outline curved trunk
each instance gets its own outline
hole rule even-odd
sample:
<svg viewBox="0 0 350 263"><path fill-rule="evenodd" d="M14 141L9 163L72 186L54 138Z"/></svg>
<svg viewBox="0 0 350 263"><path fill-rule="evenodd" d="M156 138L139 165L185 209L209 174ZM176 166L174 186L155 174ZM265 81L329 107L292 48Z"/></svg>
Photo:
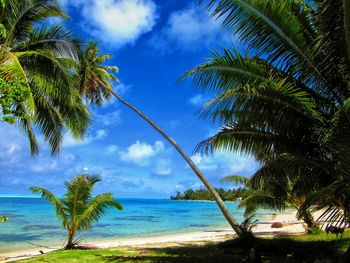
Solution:
<svg viewBox="0 0 350 263"><path fill-rule="evenodd" d="M233 218L230 212L219 195L216 191L214 187L212 186L204 175L194 163L192 160L181 148L169 135L158 126L143 113L135 107L126 101L122 98L116 93L112 90L109 91L113 94L119 101L132 110L136 113L148 123L156 130L173 146L189 165L193 171L205 186L208 190L216 202L226 219L237 235L242 234L238 226L238 222Z"/></svg>

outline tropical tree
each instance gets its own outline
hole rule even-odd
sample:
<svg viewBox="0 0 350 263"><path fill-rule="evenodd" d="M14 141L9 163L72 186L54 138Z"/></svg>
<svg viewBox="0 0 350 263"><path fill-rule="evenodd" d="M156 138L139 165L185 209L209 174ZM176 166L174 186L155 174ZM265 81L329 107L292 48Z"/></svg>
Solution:
<svg viewBox="0 0 350 263"><path fill-rule="evenodd" d="M256 210L260 208L264 208L276 210L281 210L290 207L297 209L297 218L303 220L307 226L309 230L317 226L312 214L310 208L306 209L304 205L307 197L307 193L303 196L300 194L296 194L296 188L298 184L292 176L284 175L281 168L283 164L277 168L270 164L262 166L251 178L235 175L231 176L227 176L222 179L222 182L234 183L238 185L243 185L247 190L244 197L240 202L239 208L245 208L245 216L247 217L255 214Z"/></svg>
<svg viewBox="0 0 350 263"><path fill-rule="evenodd" d="M80 93L73 84L75 80L74 62L77 58L78 47L72 33L61 22L52 24L52 18L67 19L67 15L61 10L57 2L52 0L1 0L0 5L0 103L3 120L12 123L16 122L19 128L27 134L30 144L31 154L38 154L39 148L34 129L42 133L44 139L50 147L53 154L59 152L64 133L68 131L76 138L81 138L88 127L90 115Z"/></svg>
<svg viewBox="0 0 350 263"><path fill-rule="evenodd" d="M270 159L284 158L289 172L300 178L298 188L302 191L309 188L311 192L333 185L336 181L340 185L349 180L350 148L349 112L350 74L350 3L346 0L325 1L279 0L270 1L260 0L210 0L208 6L213 16L222 20L225 27L248 49L244 52L234 49L223 48L222 52L215 51L212 58L187 73L185 77L192 76L195 85L205 91L213 93L215 98L204 106L201 116L222 124L222 129L215 135L199 144L197 150L206 153L216 150L230 150L252 155L263 165ZM334 198L330 198L327 207L333 207L344 220L345 225L349 224L347 206L340 210L334 204ZM348 191L340 187L342 200L349 200Z"/></svg>
<svg viewBox="0 0 350 263"><path fill-rule="evenodd" d="M37 187L31 187L30 189L34 194L39 194L53 206L54 206L58 219L62 221L62 227L67 230L68 236L68 242L64 249L72 249L76 247L77 243L75 239L74 240L76 234L91 228L93 223L99 221L109 208L115 208L119 210L123 209L122 205L115 199L111 193L106 193L98 195L94 197L92 195L93 189L95 184L101 181L100 177L92 175L83 174L75 176L70 182L65 182L65 186L67 191L63 198L59 198L45 188Z"/></svg>
<svg viewBox="0 0 350 263"><path fill-rule="evenodd" d="M192 160L176 142L173 138L172 138L162 129L141 111L125 100L115 91L111 85L111 81L118 81L112 74L118 71L117 67L109 66L105 66L101 64L111 58L111 54L99 55L97 44L89 44L85 52L81 53L80 61L82 61L79 68L80 75L79 87L80 91L84 94L85 98L91 103L100 106L104 99L109 99L112 95L119 101L133 111L148 123L168 141L177 151L181 155L208 190L218 205L230 225L237 234L241 234L238 222L233 217L221 198L215 189L195 164Z"/></svg>

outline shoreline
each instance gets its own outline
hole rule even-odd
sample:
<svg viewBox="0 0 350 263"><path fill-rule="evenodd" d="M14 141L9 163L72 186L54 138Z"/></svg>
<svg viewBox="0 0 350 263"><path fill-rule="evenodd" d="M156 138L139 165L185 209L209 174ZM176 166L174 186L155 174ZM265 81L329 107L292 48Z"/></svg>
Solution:
<svg viewBox="0 0 350 263"><path fill-rule="evenodd" d="M204 230L196 231L172 233L168 233L151 236L125 238L113 238L110 240L90 240L86 242L82 242L82 245L92 246L98 248L129 247L133 247L155 245L166 245L170 243L174 246L180 243L193 243L213 241L215 242L224 241L235 236L233 230L229 226L225 227L217 227L209 228ZM301 234L305 233L304 223L295 219L295 210L288 210L282 213L266 215L262 221L258 222L256 227L252 231L260 236L286 235L291 234ZM0 254L0 262L6 262L14 260L18 260L32 257L40 255L40 250L46 253L62 249L58 247L54 249L41 248L25 249L21 251L7 252ZM284 226L281 228L271 228L271 222L282 222Z"/></svg>

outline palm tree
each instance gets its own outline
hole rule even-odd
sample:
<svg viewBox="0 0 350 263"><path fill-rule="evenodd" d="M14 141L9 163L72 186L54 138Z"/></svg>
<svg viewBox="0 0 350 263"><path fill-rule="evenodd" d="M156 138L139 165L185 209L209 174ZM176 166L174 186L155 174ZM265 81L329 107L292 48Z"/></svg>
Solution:
<svg viewBox="0 0 350 263"><path fill-rule="evenodd" d="M178 152L184 159L211 194L221 210L230 225L238 235L241 233L238 222L233 217L221 198L214 188L192 160L172 138L141 111L125 100L117 93L113 89L110 82L111 80L116 81L118 80L110 73L115 73L118 71L117 67L100 65L111 57L111 54L100 55L96 44L89 44L87 50L81 54L80 62L81 60L82 62L79 69L81 79L79 80L80 85L79 89L82 91L88 101L94 104L101 105L104 99L109 99L112 95L123 104L132 110L149 124L167 140Z"/></svg>
<svg viewBox="0 0 350 263"><path fill-rule="evenodd" d="M287 170L299 178L298 188L302 193L307 190L311 193L332 185L336 182L344 182L349 180L350 150L350 100L350 33L349 4L347 0L323 1L282 0L276 1L254 0L210 0L208 7L212 12L213 16L222 18L224 26L235 34L248 50L244 53L234 49L223 48L222 52L213 52L213 57L206 62L187 73L185 77L192 77L196 86L215 95L214 99L205 105L201 116L220 123L222 129L215 135L199 144L196 150L206 153L223 149L253 155L263 165L271 158L276 159L281 157L286 158L285 162ZM342 210L329 201L328 206L334 208L336 213L345 218L344 225L349 224L349 207L344 205ZM349 199L349 192L340 187L343 201Z"/></svg>
<svg viewBox="0 0 350 263"><path fill-rule="evenodd" d="M236 183L237 184L242 185L248 190L245 196L241 201L239 207L245 208L245 216L249 216L255 213L258 208L264 208L276 210L281 210L291 206L297 210L297 218L303 220L307 226L309 230L316 226L316 223L309 208L305 210L305 201L308 193L298 193L298 184L297 179L291 175L285 175L284 164L279 162L271 162L263 166L250 178L235 175L233 176L227 176L222 179L222 182Z"/></svg>
<svg viewBox="0 0 350 263"><path fill-rule="evenodd" d="M77 233L90 229L93 223L97 222L106 212L108 208L115 208L119 210L123 209L122 205L115 199L111 193L106 193L98 195L95 197L92 196L93 188L96 183L101 181L100 177L84 174L75 176L71 181L65 183L67 191L63 198L58 198L48 190L40 187L31 187L30 189L34 194L39 194L53 206L55 207L56 214L58 218L62 223L62 227L68 231L68 242L64 249L73 249L77 244L74 238Z"/></svg>
<svg viewBox="0 0 350 263"><path fill-rule="evenodd" d="M0 2L0 80L6 83L17 83L17 89L29 92L22 100L14 100L10 106L16 118L19 128L27 134L30 144L31 154L38 154L39 148L33 126L42 133L44 139L50 147L53 154L59 152L62 141L63 135L67 130L76 138L81 138L88 127L90 114L82 100L82 96L73 84L75 80L74 69L74 62L77 58L77 48L76 42L71 33L62 23L52 24L49 19L54 18L67 19L66 14L61 10L56 1L46 0L8 0Z"/></svg>

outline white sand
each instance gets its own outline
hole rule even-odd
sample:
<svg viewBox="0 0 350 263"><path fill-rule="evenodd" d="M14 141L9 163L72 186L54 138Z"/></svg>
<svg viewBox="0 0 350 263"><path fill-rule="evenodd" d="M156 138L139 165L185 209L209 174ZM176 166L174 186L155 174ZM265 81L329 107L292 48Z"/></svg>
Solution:
<svg viewBox="0 0 350 263"><path fill-rule="evenodd" d="M129 246L136 247L134 246L156 245L156 244L160 245L165 243L176 243L180 245L185 242L222 241L231 238L234 234L233 230L229 228L224 228L220 229L217 229L183 233L162 235L149 237L131 238L116 239L114 240L97 242L86 244L95 246L99 248L105 248ZM305 228L302 222L296 220L296 212L292 210L284 213L274 215L270 215L265 218L263 222L259 222L253 231L259 235L271 235L300 234L305 233ZM42 254L38 251L41 250L45 253L55 250L53 249L41 249L37 248L35 249L5 253L0 255L0 262L4 262L36 256ZM271 222L283 222L283 228L271 228ZM170 244L175 245L177 244Z"/></svg>

